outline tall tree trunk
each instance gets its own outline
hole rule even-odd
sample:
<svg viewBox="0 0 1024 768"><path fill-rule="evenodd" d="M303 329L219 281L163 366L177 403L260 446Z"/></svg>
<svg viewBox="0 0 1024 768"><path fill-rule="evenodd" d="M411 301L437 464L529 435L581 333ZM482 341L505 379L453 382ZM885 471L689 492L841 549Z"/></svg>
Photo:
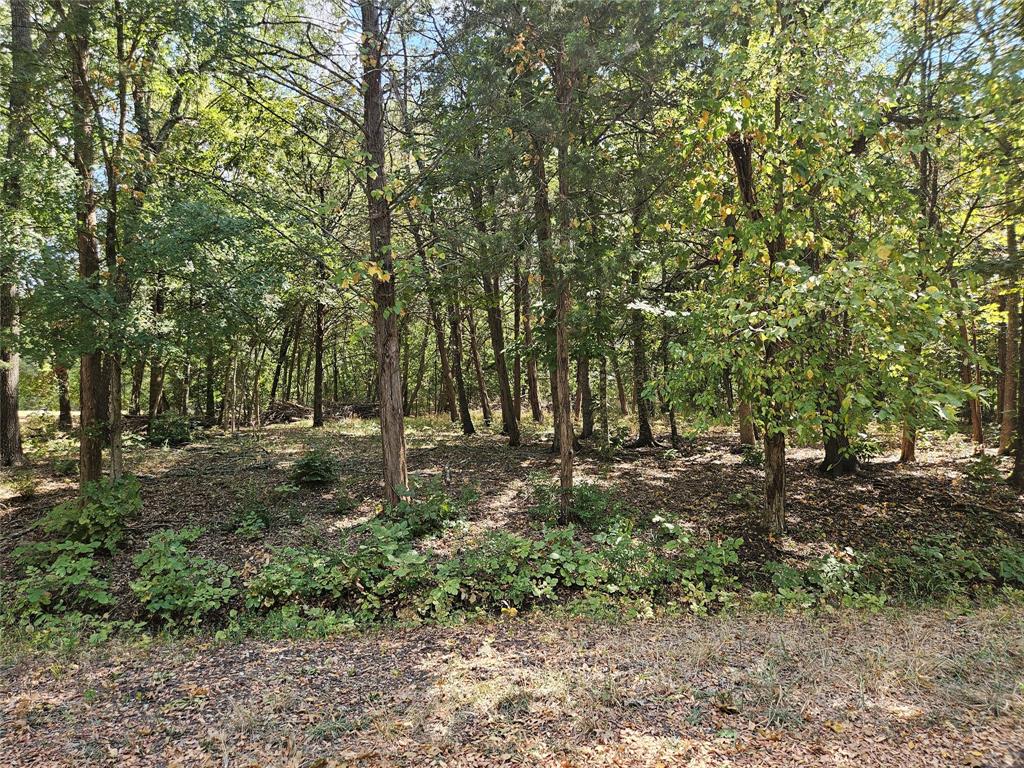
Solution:
<svg viewBox="0 0 1024 768"><path fill-rule="evenodd" d="M58 429L67 432L72 429L72 419L68 368L60 364L54 364L54 371L57 383L59 406Z"/></svg>
<svg viewBox="0 0 1024 768"><path fill-rule="evenodd" d="M1015 431L1014 462L1013 469L1009 479L1010 485L1019 490L1024 491L1024 429L1018 428ZM1016 390L1017 398L1017 414L1024 414L1024 333L1018 333L1018 347L1016 351L1017 367L1017 379L1019 384Z"/></svg>
<svg viewBox="0 0 1024 768"><path fill-rule="evenodd" d="M361 0L363 85L364 115L364 149L371 165L366 182L371 256L380 263L384 279L373 277L375 343L379 375L381 432L383 451L384 498L387 503L396 505L408 487L402 404L402 389L396 309L396 279L391 242L391 212L387 196L385 158L384 109L382 86L382 61L386 50L375 0Z"/></svg>
<svg viewBox="0 0 1024 768"><path fill-rule="evenodd" d="M859 460L853 450L844 424L840 422L838 417L839 403L835 402L831 421L827 421L822 428L823 433L824 457L818 468L819 472L834 477L851 473L857 470Z"/></svg>
<svg viewBox="0 0 1024 768"><path fill-rule="evenodd" d="M150 421L161 411L165 371L159 352L155 351L150 360L150 375L148 413ZM163 286L158 284L153 297L152 310L158 324L165 308L165 296ZM158 281L162 278L158 277Z"/></svg>
<svg viewBox="0 0 1024 768"><path fill-rule="evenodd" d="M512 383L514 412L517 423L522 419L522 340L521 336L522 326L522 250L517 248L514 259L513 290L513 338L515 349L513 361Z"/></svg>
<svg viewBox="0 0 1024 768"><path fill-rule="evenodd" d="M9 90L8 139L5 153L7 169L3 184L3 205L15 226L15 231L5 233L6 241L0 249L0 465L9 466L24 464L19 416L20 355L18 349L19 324L18 291L19 250L21 246L22 174L22 166L27 156L28 140L30 83L33 51L28 0L11 0L11 66Z"/></svg>
<svg viewBox="0 0 1024 768"><path fill-rule="evenodd" d="M615 379L620 413L623 417L629 415L628 399L624 381L619 364L616 351L613 347L610 357L611 357L612 371Z"/></svg>
<svg viewBox="0 0 1024 768"><path fill-rule="evenodd" d="M556 152L557 168L559 251L565 263L553 265L550 271L557 281L552 287L556 292L557 300L555 320L555 366L557 389L556 431L559 439L559 482L560 490L559 521L569 522L572 508L573 478L575 440L570 405L568 320L571 299L570 277L566 264L573 264L575 244L572 219L570 179L570 135L575 128L574 104L576 73L571 70L575 63L566 55L563 41L552 70L560 116L560 129L558 133Z"/></svg>
<svg viewBox="0 0 1024 768"><path fill-rule="evenodd" d="M321 428L324 423L324 346L326 306L318 295L314 311L314 372L313 395L313 428ZM318 291L324 289L322 284L326 279L326 266L322 260L318 260L318 276L322 285L318 286Z"/></svg>
<svg viewBox="0 0 1024 768"><path fill-rule="evenodd" d="M141 397L146 365L146 358L145 353L141 353L135 362L132 367L132 381L130 390L129 409L129 414L133 416L138 416L141 412Z"/></svg>
<svg viewBox="0 0 1024 768"><path fill-rule="evenodd" d="M68 5L68 32L66 42L70 59L74 166L77 174L78 192L76 199L76 242L79 261L79 274L93 290L98 290L100 264L97 231L97 196L94 183L94 129L90 88L88 80L91 52L91 3L86 0L71 0ZM108 404L101 402L102 382L102 353L97 339L97 347L83 352L80 362L80 486L99 480L102 475L103 424L100 416Z"/></svg>
<svg viewBox="0 0 1024 768"><path fill-rule="evenodd" d="M520 433L518 421L516 417L506 356L502 314L500 304L500 296L497 278L484 274L483 285L487 302L486 313L492 349L495 361L495 373L499 387L499 402L502 412L503 431L508 437L510 446L520 446Z"/></svg>
<svg viewBox="0 0 1024 768"><path fill-rule="evenodd" d="M581 440L593 437L595 424L593 395L590 383L590 361L588 357L584 356L579 359L579 388L581 400L582 423L580 435Z"/></svg>
<svg viewBox="0 0 1024 768"><path fill-rule="evenodd" d="M472 421L466 389L463 370L462 335L460 314L456 304L453 302L448 305L448 315L451 345L451 371L455 387L459 413L463 432L466 435L471 435L476 432Z"/></svg>
<svg viewBox="0 0 1024 768"><path fill-rule="evenodd" d="M428 309L434 332L437 355L440 365L441 385L447 404L449 416L452 422L456 422L460 417L458 400L456 395L453 377L451 358L455 352L450 353L444 331L442 320L436 299L428 292Z"/></svg>
<svg viewBox="0 0 1024 768"><path fill-rule="evenodd" d="M529 278L529 262L528 260L522 277L521 288L521 294L523 306L523 339L526 350L526 368L527 388L531 411L531 415L535 423L543 423L543 411L540 400L536 355L533 349L532 311Z"/></svg>
<svg viewBox="0 0 1024 768"><path fill-rule="evenodd" d="M214 368L215 360L212 347L210 343L207 353L205 364L205 407L204 411L205 419L207 425L212 425L215 419Z"/></svg>
<svg viewBox="0 0 1024 768"><path fill-rule="evenodd" d="M424 328L418 358L417 372L414 385L407 395L407 400L404 407L404 415L411 415L421 389L426 367L426 352L428 345L428 340L431 329L425 325Z"/></svg>
<svg viewBox="0 0 1024 768"><path fill-rule="evenodd" d="M278 388L281 380L281 375L285 366L293 329L296 323L289 320L285 325L282 334L282 339L275 366L269 398L269 402L272 403L276 401Z"/></svg>
<svg viewBox="0 0 1024 768"><path fill-rule="evenodd" d="M917 432L916 428L909 420L905 418L903 424L901 439L901 451L899 459L899 463L903 464L916 462L916 442Z"/></svg>
<svg viewBox="0 0 1024 768"><path fill-rule="evenodd" d="M487 392L477 340L477 332L473 307L467 307L470 342L470 348L476 376L484 423L488 427L492 422L492 413Z"/></svg>
<svg viewBox="0 0 1024 768"><path fill-rule="evenodd" d="M740 437L740 446L755 446L755 441L754 426L753 422L751 405L749 400L745 398L740 398L738 408L738 413Z"/></svg>
<svg viewBox="0 0 1024 768"><path fill-rule="evenodd" d="M1005 328L1005 358L1003 363L1002 410L1000 414L1000 427L999 454L1004 455L1010 451L1017 426L1017 389L1019 384L1017 372L1021 332L1021 299L1018 287L1014 283L1005 298L1007 313L1007 320ZM1013 281L1017 276L1017 248L1015 223L1007 227L1007 246L1011 267L1010 271Z"/></svg>
<svg viewBox="0 0 1024 768"><path fill-rule="evenodd" d="M651 424L653 412L652 403L643 393L647 380L646 346L644 336L644 319L642 309L630 309L630 317L632 338L634 387L638 420L638 439L633 443L634 447L656 446ZM630 274L630 283L634 291L639 297L640 285L640 267L634 267ZM640 235L637 221L634 225L634 249L638 251Z"/></svg>
<svg viewBox="0 0 1024 768"><path fill-rule="evenodd" d="M602 355L600 360L599 379L599 395L598 399L599 405L600 441L602 447L608 447L610 440L610 436L608 406L608 374L607 355Z"/></svg>
<svg viewBox="0 0 1024 768"><path fill-rule="evenodd" d="M782 534L785 530L786 482L785 473L786 449L784 432L766 432L764 443L765 459L765 504L763 524L766 531L773 536Z"/></svg>

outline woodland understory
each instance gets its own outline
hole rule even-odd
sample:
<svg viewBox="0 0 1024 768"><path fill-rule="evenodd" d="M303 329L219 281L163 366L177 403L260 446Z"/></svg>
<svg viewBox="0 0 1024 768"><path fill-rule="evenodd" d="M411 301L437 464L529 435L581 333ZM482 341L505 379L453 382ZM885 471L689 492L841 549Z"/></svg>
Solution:
<svg viewBox="0 0 1024 768"><path fill-rule="evenodd" d="M1008 0L0 0L0 764L16 766L771 766L1024 766L1024 278L1018 243L1024 195L1024 4Z"/></svg>

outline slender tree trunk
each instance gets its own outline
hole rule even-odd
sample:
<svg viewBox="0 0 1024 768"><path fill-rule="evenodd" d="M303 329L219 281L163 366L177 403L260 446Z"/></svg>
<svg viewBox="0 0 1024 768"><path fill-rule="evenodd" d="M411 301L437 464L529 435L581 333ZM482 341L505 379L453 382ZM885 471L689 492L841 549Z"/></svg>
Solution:
<svg viewBox="0 0 1024 768"><path fill-rule="evenodd" d="M448 307L448 315L451 345L451 371L455 386L459 413L464 435L471 435L476 432L472 421L466 389L463 370L462 336L460 314L454 303L450 303Z"/></svg>
<svg viewBox="0 0 1024 768"><path fill-rule="evenodd" d="M272 403L276 401L278 388L286 362L288 349L290 344L294 323L291 321L287 321L282 333L282 339L275 366L269 398L269 402Z"/></svg>
<svg viewBox="0 0 1024 768"><path fill-rule="evenodd" d="M515 254L514 263L513 288L513 337L515 348L512 377L513 401L515 418L518 424L522 417L522 346L521 342L522 322L522 254L521 249L517 249Z"/></svg>
<svg viewBox="0 0 1024 768"><path fill-rule="evenodd" d="M384 498L387 503L396 505L408 487L402 406L402 393L398 330L396 311L396 280L391 243L391 210L386 195L384 113L384 96L382 90L382 62L385 51L385 40L381 29L376 0L361 0L364 121L364 149L371 165L366 179L371 253L373 259L380 262L385 279L373 278L375 342L379 375L381 432L383 451Z"/></svg>
<svg viewBox="0 0 1024 768"><path fill-rule="evenodd" d="M64 365L57 364L53 366L57 384L59 405L58 428L63 431L68 432L72 429L72 419L68 370Z"/></svg>
<svg viewBox="0 0 1024 768"><path fill-rule="evenodd" d="M1009 480L1010 485L1019 490L1024 491L1024 429L1018 428L1015 431L1014 464ZM1016 389L1017 401L1017 414L1024 414L1024 333L1018 333L1018 347L1016 351L1018 385Z"/></svg>
<svg viewBox="0 0 1024 768"><path fill-rule="evenodd" d="M85 0L71 0L68 5L69 29L66 39L70 60L72 103L73 150L78 189L76 200L77 244L80 276L97 290L100 266L97 232L97 196L94 183L94 131L90 87L88 81L91 52L90 27L90 3ZM83 353L80 362L80 486L101 479L102 473L103 426L101 415L107 404L101 402L102 380L102 351L98 346Z"/></svg>
<svg viewBox="0 0 1024 768"><path fill-rule="evenodd" d="M458 401L456 395L451 362L451 356L445 336L441 315L436 300L428 291L428 309L435 336L435 341L440 367L441 384L451 421L455 422L460 418Z"/></svg>
<svg viewBox="0 0 1024 768"><path fill-rule="evenodd" d="M579 359L580 372L579 377L580 381L579 388L581 399L582 422L580 439L589 439L593 437L595 424L594 403L593 395L590 383L590 361L588 357L584 356Z"/></svg>
<svg viewBox="0 0 1024 768"><path fill-rule="evenodd" d="M740 435L740 442L741 446L755 446L755 441L754 426L753 422L751 405L749 399L743 398L739 400L738 411Z"/></svg>
<svg viewBox="0 0 1024 768"><path fill-rule="evenodd" d="M215 406L214 379L215 373L214 368L215 360L211 344L208 348L205 365L205 420L208 425L213 425L215 417Z"/></svg>
<svg viewBox="0 0 1024 768"><path fill-rule="evenodd" d="M781 432L766 433L764 444L765 458L765 496L766 500L763 523L766 531L771 535L776 536L782 534L785 530L786 484L785 470L786 456L785 433Z"/></svg>
<svg viewBox="0 0 1024 768"><path fill-rule="evenodd" d="M404 412L407 415L411 415L421 389L426 367L426 353L430 329L425 324L419 351L417 373L414 384L411 390L408 394Z"/></svg>
<svg viewBox="0 0 1024 768"><path fill-rule="evenodd" d="M148 415L150 422L161 410L165 372L163 364L158 351L154 353L150 361L150 373ZM163 286L158 285L153 298L152 311L158 323L165 310L165 298Z"/></svg>
<svg viewBox="0 0 1024 768"><path fill-rule="evenodd" d="M835 477L855 472L859 464L859 460L852 450L850 441L844 427L836 422L823 427L824 460L819 464L818 469L821 473Z"/></svg>
<svg viewBox="0 0 1024 768"><path fill-rule="evenodd" d="M108 417L110 425L110 477L115 481L120 479L124 474L123 459L123 449L121 436L122 402L122 370L120 353L108 355L109 364L108 395Z"/></svg>
<svg viewBox="0 0 1024 768"><path fill-rule="evenodd" d="M628 399L624 381L618 361L616 352L613 347L611 356L611 360L613 375L615 379L619 404L619 409L622 416L629 416Z"/></svg>
<svg viewBox="0 0 1024 768"><path fill-rule="evenodd" d="M482 365L477 342L477 332L473 308L469 307L467 311L470 336L470 344L471 356L473 361L483 416L484 424L488 426L492 423L492 413L486 388Z"/></svg>
<svg viewBox="0 0 1024 768"><path fill-rule="evenodd" d="M908 419L904 419L901 441L901 451L899 459L899 463L904 464L916 462L916 444L917 430Z"/></svg>
<svg viewBox="0 0 1024 768"><path fill-rule="evenodd" d="M143 383L145 374L146 362L145 354L143 353L138 358L132 366L132 380L130 392L129 409L129 414L133 416L138 416L141 412L141 396Z"/></svg>
<svg viewBox="0 0 1024 768"><path fill-rule="evenodd" d="M647 381L646 346L644 336L644 321L642 309L630 309L633 357L634 390L636 394L636 404L638 420L638 439L633 443L633 447L643 447L656 445L651 425L652 405L649 399L642 394ZM635 293L640 294L640 272L638 267L633 267L630 276L630 283ZM639 250L639 237L638 222L634 222L634 249Z"/></svg>
<svg viewBox="0 0 1024 768"><path fill-rule="evenodd" d="M16 228L13 232L5 233L6 242L0 248L0 465L9 466L24 464L19 417L20 355L18 350L19 322L18 291L19 251L21 244L22 174L22 167L28 148L29 106L33 45L31 35L31 19L28 0L11 0L11 67L9 87L8 139L5 153L7 169L3 184L3 204Z"/></svg>
<svg viewBox="0 0 1024 768"><path fill-rule="evenodd" d="M528 394L531 410L531 415L535 423L543 423L543 411L540 400L536 355L533 349L532 320L532 311L529 278L529 262L527 261L526 268L522 277L521 286L521 294L523 305L523 339L526 350L526 373Z"/></svg>
<svg viewBox="0 0 1024 768"><path fill-rule="evenodd" d="M1007 320L1005 328L1005 359L1003 365L1002 408L1000 415L1000 428L999 451L1000 455L1006 455L1011 449L1014 442L1014 434L1017 429L1017 389L1019 384L1017 372L1021 332L1021 298L1017 285L1013 285L1005 298L1007 313ZM1007 229L1007 242L1012 278L1016 279L1017 256L1016 227L1012 223Z"/></svg>
<svg viewBox="0 0 1024 768"><path fill-rule="evenodd" d="M324 343L326 306L318 296L314 311L314 373L313 396L313 428L321 428L324 423ZM318 263L318 270L321 283L326 279L326 267L321 259ZM322 284L317 290L323 290Z"/></svg>
<svg viewBox="0 0 1024 768"><path fill-rule="evenodd" d="M608 406L608 373L607 356L603 354L600 360L599 381L599 408L600 442L602 447L607 447L610 442L610 436Z"/></svg>

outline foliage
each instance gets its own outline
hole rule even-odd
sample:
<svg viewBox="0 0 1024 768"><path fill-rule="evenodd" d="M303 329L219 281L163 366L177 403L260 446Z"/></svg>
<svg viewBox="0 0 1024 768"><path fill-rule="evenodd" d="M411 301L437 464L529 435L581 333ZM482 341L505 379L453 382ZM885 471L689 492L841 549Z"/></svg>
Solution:
<svg viewBox="0 0 1024 768"><path fill-rule="evenodd" d="M152 445L176 447L191 442L192 436L188 417L168 411L156 415L150 420L146 436L147 441Z"/></svg>
<svg viewBox="0 0 1024 768"><path fill-rule="evenodd" d="M189 552L187 547L202 535L199 528L186 528L179 530L163 530L150 537L148 546L133 558L133 563L139 570L139 577L130 583L130 588L149 615L169 625L182 624L195 627L210 613L221 609L238 591L232 587L232 579L238 575L224 565Z"/></svg>
<svg viewBox="0 0 1024 768"><path fill-rule="evenodd" d="M609 491L597 485L585 481L574 484L569 510L569 520L586 530L599 530L605 527L614 519L623 514L625 508ZM539 478L534 481L532 495L535 503L530 510L531 517L541 521L550 523L557 522L559 515L559 489L546 478Z"/></svg>
<svg viewBox="0 0 1024 768"><path fill-rule="evenodd" d="M94 544L110 553L114 551L124 535L124 524L139 513L142 506L139 481L131 476L115 481L107 478L84 485L81 498L63 503L53 508L39 521L39 526L48 534L83 543Z"/></svg>
<svg viewBox="0 0 1024 768"><path fill-rule="evenodd" d="M115 603L108 581L99 575L100 564L96 556L101 547L97 541L87 543L72 541L51 542L47 541L21 548L16 553L20 561L26 565L24 578L13 584L12 612L26 621L33 621L46 614L59 614L75 611L89 612L106 610Z"/></svg>
<svg viewBox="0 0 1024 768"><path fill-rule="evenodd" d="M405 490L401 495L398 503L385 509L383 516L385 520L395 523L404 523L408 528L410 535L414 538L437 534L447 525L463 517L467 508L476 498L476 491L468 486L462 489L458 496L452 496L438 480Z"/></svg>
<svg viewBox="0 0 1024 768"><path fill-rule="evenodd" d="M296 485L305 487L327 485L335 482L338 476L339 466L337 458L324 448L316 447L300 458L295 464L289 480Z"/></svg>

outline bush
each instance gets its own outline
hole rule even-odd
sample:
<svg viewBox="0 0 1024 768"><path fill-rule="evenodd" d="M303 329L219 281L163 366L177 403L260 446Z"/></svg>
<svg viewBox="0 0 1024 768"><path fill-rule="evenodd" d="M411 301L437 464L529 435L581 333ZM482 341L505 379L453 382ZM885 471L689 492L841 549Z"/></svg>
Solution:
<svg viewBox="0 0 1024 768"><path fill-rule="evenodd" d="M354 551L322 551L305 548L285 548L277 551L269 562L247 583L246 604L250 607L270 608L291 604L326 607L352 614L363 620L392 616L416 594L426 573L426 556L412 548L409 530L404 524L389 525L373 522L365 527L367 535Z"/></svg>
<svg viewBox="0 0 1024 768"><path fill-rule="evenodd" d="M245 539L253 541L259 538L275 524L275 517L270 507L262 497L259 489L255 487L250 487L243 492L232 512L230 523L230 529Z"/></svg>
<svg viewBox="0 0 1024 768"><path fill-rule="evenodd" d="M191 442L192 437L188 418L179 414L168 412L155 415L149 422L146 438L149 444L159 446L165 445L172 446L179 446Z"/></svg>
<svg viewBox="0 0 1024 768"><path fill-rule="evenodd" d="M148 614L168 624L183 623L196 627L204 616L223 607L237 592L231 585L236 574L223 564L189 553L187 546L202 534L198 527L178 530L163 530L151 536L147 547L132 559L139 572L139 578L130 583L130 587Z"/></svg>
<svg viewBox="0 0 1024 768"><path fill-rule="evenodd" d="M917 598L928 598L964 595L973 587L986 582L992 583L994 577L982 562L977 553L966 549L952 537L943 535L926 538L906 551L880 548L869 553L865 567L868 575L881 591Z"/></svg>
<svg viewBox="0 0 1024 768"><path fill-rule="evenodd" d="M115 602L108 582L97 574L99 565L95 556L100 544L69 541L36 543L16 550L15 555L25 566L25 577L14 584L13 612L22 618L31 621L46 614L58 614L73 611L103 611Z"/></svg>
<svg viewBox="0 0 1024 768"><path fill-rule="evenodd" d="M95 543L97 547L113 553L123 536L125 522L139 513L142 505L138 480L132 477L125 477L117 481L105 479L88 483L83 489L81 498L63 503L55 507L39 522L39 526L48 534L83 543Z"/></svg>
<svg viewBox="0 0 1024 768"><path fill-rule="evenodd" d="M741 465L754 468L761 468L764 463L764 455L763 448L759 445L745 445L741 445Z"/></svg>
<svg viewBox="0 0 1024 768"><path fill-rule="evenodd" d="M331 484L336 481L339 471L339 465L337 459L324 449L317 447L310 451L296 462L290 477L291 482L299 486L318 486Z"/></svg>
<svg viewBox="0 0 1024 768"><path fill-rule="evenodd" d="M475 491L469 487L464 488L458 497L451 496L438 480L416 488L408 489L397 504L389 507L384 511L383 518L390 523L405 523L412 538L418 538L439 533L445 526L463 517L466 509L476 498Z"/></svg>
<svg viewBox="0 0 1024 768"><path fill-rule="evenodd" d="M568 517L571 522L588 531L604 529L610 522L624 513L623 505L608 491L594 484L582 482L573 486ZM531 516L540 521L551 523L559 521L560 488L544 476L535 482L533 492L535 504L531 510Z"/></svg>

